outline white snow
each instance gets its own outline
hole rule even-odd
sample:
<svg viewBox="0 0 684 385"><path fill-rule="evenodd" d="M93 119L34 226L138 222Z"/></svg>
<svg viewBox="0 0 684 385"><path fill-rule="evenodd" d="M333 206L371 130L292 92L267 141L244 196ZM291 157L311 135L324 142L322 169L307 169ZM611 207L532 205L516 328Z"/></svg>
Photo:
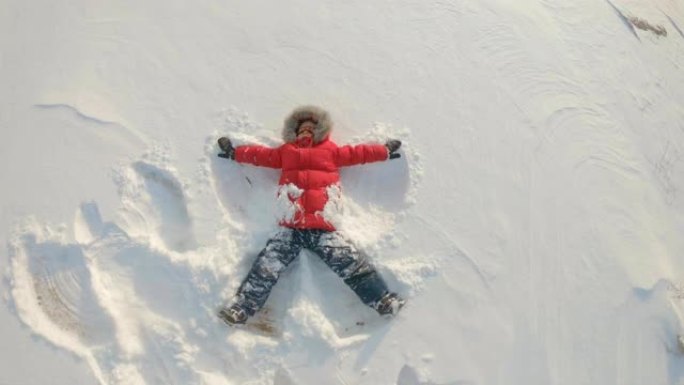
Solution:
<svg viewBox="0 0 684 385"><path fill-rule="evenodd" d="M278 222L282 221L291 222L295 220L295 216L298 212L302 212L302 208L296 201L302 194L304 190L291 183L289 183L278 187L276 202L275 218Z"/></svg>
<svg viewBox="0 0 684 385"><path fill-rule="evenodd" d="M0 232L3 305L0 311L0 384L442 384L684 384L684 51L684 4L670 0L550 1L272 1L84 1L60 2L7 0L0 7ZM278 170L241 165L217 157L216 138L227 134L237 144L279 145L282 120L300 104L317 104L329 110L336 124L332 137L339 144L402 140L401 159L342 169L340 189L328 189L333 199L323 213L371 257L392 288L408 298L408 304L392 321L377 317L314 254L304 251L282 276L262 313L282 332L275 338L225 326L215 316L216 309L231 298L261 247L279 227Z"/></svg>

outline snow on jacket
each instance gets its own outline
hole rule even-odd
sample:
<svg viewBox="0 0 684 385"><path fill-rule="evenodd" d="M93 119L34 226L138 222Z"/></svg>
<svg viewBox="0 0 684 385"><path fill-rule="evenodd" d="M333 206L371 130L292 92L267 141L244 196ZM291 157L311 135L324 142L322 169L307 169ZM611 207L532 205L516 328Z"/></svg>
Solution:
<svg viewBox="0 0 684 385"><path fill-rule="evenodd" d="M301 229L319 229L332 231L336 228L324 218L323 211L329 200L328 188L340 185L339 168L354 165L385 160L389 157L387 148L381 144L366 144L338 146L328 138L332 129L332 122L327 112L319 107L311 106L304 106L296 109L286 118L282 134L285 143L276 149L259 145L236 146L235 158L237 162L278 169L282 170L279 182L281 193L287 194L294 210L293 214L280 222L282 226ZM313 120L316 124L313 135L313 144L309 147L298 146L296 131L300 122L308 119Z"/></svg>

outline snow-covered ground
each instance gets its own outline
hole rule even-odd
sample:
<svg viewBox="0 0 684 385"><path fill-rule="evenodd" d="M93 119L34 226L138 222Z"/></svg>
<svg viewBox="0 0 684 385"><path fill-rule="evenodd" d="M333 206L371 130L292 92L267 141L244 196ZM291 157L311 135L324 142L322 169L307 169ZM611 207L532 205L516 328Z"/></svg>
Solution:
<svg viewBox="0 0 684 385"><path fill-rule="evenodd" d="M0 227L2 286L0 384L440 384L684 384L684 259L684 2L671 0L477 1L378 0L218 1L4 1L0 7ZM336 125L332 138L339 143L403 140L402 159L345 169L339 227L371 255L391 286L410 300L395 320L383 320L361 303L316 256L304 252L278 283L261 318L275 322L276 337L225 327L213 314L230 297L275 226L277 171L238 165L217 157L216 138L226 134L239 143L279 144L283 117L300 104L317 104L331 111Z"/></svg>

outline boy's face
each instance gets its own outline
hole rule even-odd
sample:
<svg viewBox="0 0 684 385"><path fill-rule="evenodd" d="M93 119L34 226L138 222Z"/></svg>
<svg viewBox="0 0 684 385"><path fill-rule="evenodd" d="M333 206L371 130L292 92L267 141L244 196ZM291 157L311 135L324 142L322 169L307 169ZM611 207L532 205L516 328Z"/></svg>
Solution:
<svg viewBox="0 0 684 385"><path fill-rule="evenodd" d="M316 125L313 122L309 121L304 121L299 127L297 131L297 137L298 139L306 137L312 137Z"/></svg>

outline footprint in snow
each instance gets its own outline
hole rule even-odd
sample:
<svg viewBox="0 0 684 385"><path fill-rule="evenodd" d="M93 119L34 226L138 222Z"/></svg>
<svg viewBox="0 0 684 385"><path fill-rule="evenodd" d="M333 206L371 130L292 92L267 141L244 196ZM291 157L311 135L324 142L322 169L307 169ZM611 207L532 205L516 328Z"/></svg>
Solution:
<svg viewBox="0 0 684 385"><path fill-rule="evenodd" d="M457 381L445 383L438 383L430 381L425 381L421 380L419 375L417 371L412 366L408 365L404 365L400 371L396 384L399 385L470 385L474 383L467 381Z"/></svg>
<svg viewBox="0 0 684 385"><path fill-rule="evenodd" d="M156 216L156 229L160 238L168 249L180 252L190 250L196 247L197 243L193 234L191 218L188 211L186 198L181 184L172 173L156 166L142 161L133 163L132 168L142 180L148 198L144 201L138 200L137 203L149 206L141 209L145 212L153 211Z"/></svg>

